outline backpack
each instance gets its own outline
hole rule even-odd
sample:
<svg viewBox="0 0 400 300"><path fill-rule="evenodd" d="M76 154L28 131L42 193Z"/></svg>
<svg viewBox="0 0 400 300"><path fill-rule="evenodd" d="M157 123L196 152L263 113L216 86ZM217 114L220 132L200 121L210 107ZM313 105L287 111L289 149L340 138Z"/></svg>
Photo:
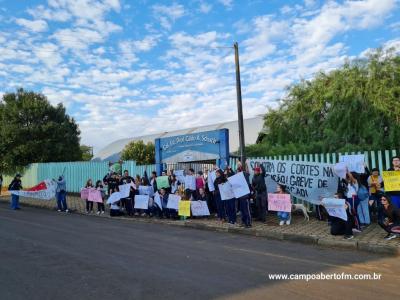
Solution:
<svg viewBox="0 0 400 300"><path fill-rule="evenodd" d="M360 201L366 200L369 199L369 194L368 190L364 185L360 185L358 191L357 190L357 195Z"/></svg>

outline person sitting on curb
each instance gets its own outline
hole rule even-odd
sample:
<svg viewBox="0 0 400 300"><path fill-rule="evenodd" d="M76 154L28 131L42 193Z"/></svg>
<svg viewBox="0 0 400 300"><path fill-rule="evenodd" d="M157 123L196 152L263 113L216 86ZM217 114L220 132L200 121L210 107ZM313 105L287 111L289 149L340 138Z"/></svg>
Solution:
<svg viewBox="0 0 400 300"><path fill-rule="evenodd" d="M329 217L331 229L330 231L331 235L344 235L344 239L352 239L354 238L352 230L354 222L354 217L351 213L349 204L346 200L345 204L345 208L347 216L347 221L344 220L340 218L333 216ZM344 197L343 193L336 193L334 198L340 199L344 199Z"/></svg>
<svg viewBox="0 0 400 300"><path fill-rule="evenodd" d="M380 221L379 224L388 234L383 238L386 240L390 240L396 238L400 233L400 209L396 207L392 204L391 198L387 195L383 195L381 198L381 202L383 207L383 215L384 219L381 223Z"/></svg>

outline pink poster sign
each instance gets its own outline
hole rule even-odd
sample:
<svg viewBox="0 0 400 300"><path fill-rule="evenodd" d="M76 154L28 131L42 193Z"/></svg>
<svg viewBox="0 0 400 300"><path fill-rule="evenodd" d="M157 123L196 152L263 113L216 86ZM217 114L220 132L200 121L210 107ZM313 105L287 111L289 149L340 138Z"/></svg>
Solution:
<svg viewBox="0 0 400 300"><path fill-rule="evenodd" d="M89 195L89 189L87 188L82 188L81 191L81 199L86 200L88 199Z"/></svg>
<svg viewBox="0 0 400 300"><path fill-rule="evenodd" d="M88 201L96 202L101 203L103 202L101 194L102 193L98 190L94 189L90 189L89 192Z"/></svg>
<svg viewBox="0 0 400 300"><path fill-rule="evenodd" d="M268 194L268 210L274 211L291 212L291 201L290 194Z"/></svg>

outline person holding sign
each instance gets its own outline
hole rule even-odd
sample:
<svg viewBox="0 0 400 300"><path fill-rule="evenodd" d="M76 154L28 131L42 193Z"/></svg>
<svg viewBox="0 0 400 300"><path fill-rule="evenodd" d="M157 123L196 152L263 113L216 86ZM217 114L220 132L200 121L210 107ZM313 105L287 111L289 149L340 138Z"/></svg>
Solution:
<svg viewBox="0 0 400 300"><path fill-rule="evenodd" d="M387 193L391 198L392 205L396 207L396 208L400 208L400 190L395 190L393 191L387 192ZM398 156L394 156L392 159L392 167L387 170L389 171L400 171L400 157ZM400 175L400 172L399 173Z"/></svg>
<svg viewBox="0 0 400 300"><path fill-rule="evenodd" d="M106 213L105 212L105 208L104 203L105 193L103 189L102 181L101 180L97 180L95 188L101 193L102 201L103 202L97 202L97 213L98 215Z"/></svg>
<svg viewBox="0 0 400 300"><path fill-rule="evenodd" d="M350 206L348 202L344 200L344 197L343 193L336 193L335 196L336 199L343 199L342 201L344 201L344 206L346 213L347 218L345 220L336 216L330 216L330 221L331 229L330 231L331 235L344 235L344 239L352 239L354 238L352 230L354 222L354 218L350 210ZM328 211L329 213L329 208Z"/></svg>
<svg viewBox="0 0 400 300"><path fill-rule="evenodd" d="M252 186L255 192L256 215L256 218L260 221L264 223L266 222L267 204L267 188L265 182L265 170L260 167L255 167L254 171L254 175L252 181Z"/></svg>
<svg viewBox="0 0 400 300"><path fill-rule="evenodd" d="M396 238L400 233L400 209L395 207L392 202L389 196L385 195L381 196L381 201L383 208L384 220L378 224L389 234L386 235L384 239L386 240L390 240Z"/></svg>
<svg viewBox="0 0 400 300"><path fill-rule="evenodd" d="M219 219L223 223L226 219L225 203L221 198L221 194L219 189L219 185L224 183L226 180L224 176L224 174L222 170L218 169L215 174L216 174L216 178L214 181L214 198L216 203L218 220Z"/></svg>
<svg viewBox="0 0 400 300"><path fill-rule="evenodd" d="M196 193L196 178L194 174L194 171L191 167L188 171L188 173L185 177L185 183L184 181L185 187L185 194L186 198L190 200L193 197L194 200Z"/></svg>
<svg viewBox="0 0 400 300"><path fill-rule="evenodd" d="M88 200L87 198L86 200L86 212L87 214L91 212L93 212L93 202ZM94 188L93 186L92 179L88 179L86 183L85 188L88 189Z"/></svg>
<svg viewBox="0 0 400 300"><path fill-rule="evenodd" d="M285 224L290 225L291 221L291 213L286 211L278 211L277 214L279 221L279 225L281 226ZM289 196L291 195L286 192L286 187L283 185L278 184L276 194L288 194Z"/></svg>
<svg viewBox="0 0 400 300"><path fill-rule="evenodd" d="M369 204L371 208L371 214L373 213L378 216L377 217L378 222L382 222L383 220L383 210L382 205L380 200L381 196L383 193L383 180L379 173L379 169L375 168L371 170L371 174L367 179L369 190L370 195L369 199Z"/></svg>

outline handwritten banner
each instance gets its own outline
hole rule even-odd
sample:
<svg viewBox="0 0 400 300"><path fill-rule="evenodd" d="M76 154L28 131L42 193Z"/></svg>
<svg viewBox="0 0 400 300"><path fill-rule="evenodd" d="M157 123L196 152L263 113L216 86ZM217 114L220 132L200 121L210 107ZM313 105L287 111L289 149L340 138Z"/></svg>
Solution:
<svg viewBox="0 0 400 300"><path fill-rule="evenodd" d="M297 161L274 160L256 159L247 160L248 168L252 177L254 174L254 168L262 166L264 168L266 176L270 176L274 181L287 187L291 195L297 198L308 201L312 203L319 204L321 199L326 197L330 197L336 192L338 184L338 179L333 170L334 165L322 163Z"/></svg>
<svg viewBox="0 0 400 300"><path fill-rule="evenodd" d="M400 191L400 171L383 171L382 174L383 179L384 183L384 187L385 191Z"/></svg>
<svg viewBox="0 0 400 300"><path fill-rule="evenodd" d="M193 216L209 216L210 214L208 206L206 201L191 201L191 211Z"/></svg>
<svg viewBox="0 0 400 300"><path fill-rule="evenodd" d="M91 189L87 188L82 188L81 191L80 196L82 200L88 200L89 194L89 190Z"/></svg>
<svg viewBox="0 0 400 300"><path fill-rule="evenodd" d="M268 194L268 210L273 211L291 212L291 198L290 194Z"/></svg>

